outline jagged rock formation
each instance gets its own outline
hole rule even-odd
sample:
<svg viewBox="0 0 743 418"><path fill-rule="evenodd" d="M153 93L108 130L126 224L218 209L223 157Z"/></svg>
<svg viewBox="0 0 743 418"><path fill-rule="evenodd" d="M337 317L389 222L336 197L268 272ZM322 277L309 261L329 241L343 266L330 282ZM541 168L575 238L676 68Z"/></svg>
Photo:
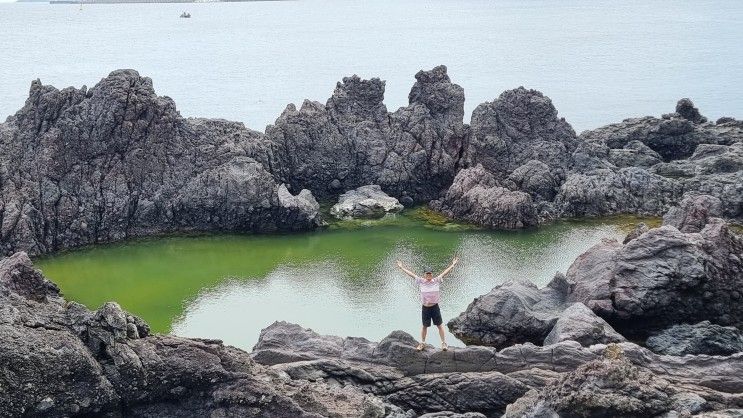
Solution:
<svg viewBox="0 0 743 418"><path fill-rule="evenodd" d="M356 76L344 78L336 87L332 97L323 105L317 102L305 101L299 110L290 104L274 125L267 127L266 138L272 145L272 166L277 177L297 189L308 188L316 195L323 198L334 197L344 191L370 184L378 184L385 192L400 198L406 197L416 202L426 202L434 198L451 183L466 145L467 127L463 123L464 92L461 87L451 82L445 66L439 66L429 71L419 71L409 96L409 105L389 114L383 102L384 82L376 78L363 80Z"/></svg>
<svg viewBox="0 0 743 418"><path fill-rule="evenodd" d="M243 351L223 345L220 341L149 335L149 327L140 319L125 312L115 303L107 303L94 313L74 302L66 303L55 286L34 269L25 253L18 253L0 261L0 408L0 416L69 416L73 415L158 416L208 416L303 417L336 416L357 417L408 416L402 410L354 387L339 387L316 382L290 380L273 370L257 364Z"/></svg>
<svg viewBox="0 0 743 418"><path fill-rule="evenodd" d="M743 312L740 289L743 285L743 239L730 231L723 220L712 216L717 206L704 203L715 202L709 195L685 201L684 205L670 212L665 220L699 232L681 232L675 226L667 225L644 232L623 244L615 240L605 240L578 257L564 276L559 273L543 290L528 282L506 282L473 301L467 310L449 322L449 329L466 343L503 347L516 343L542 344L560 318L571 313L566 307L577 302L582 303L624 336L643 339L656 332L679 323L694 323L705 320L721 325L743 326Z"/></svg>
<svg viewBox="0 0 743 418"><path fill-rule="evenodd" d="M345 77L325 104L306 100L299 108L291 104L263 134L224 120L181 118L170 98L156 96L151 81L132 70L117 70L92 88L58 90L34 81L25 107L0 126L0 250L5 255L21 249L36 255L81 245L174 231L212 231L263 232L312 229L320 225L315 197L327 202L350 190L372 183L407 206L423 202L450 217L495 228L515 229L531 227L556 218L624 214L660 215L687 197L706 194L720 200L720 216L741 222L743 213L743 122L725 117L714 123L708 122L687 98L678 102L676 112L660 117L634 118L577 135L544 94L521 87L504 92L495 100L476 107L469 126L463 123L464 89L451 82L444 65L416 74L408 105L390 113L384 104L384 81Z"/></svg>
<svg viewBox="0 0 743 418"><path fill-rule="evenodd" d="M215 230L257 232L310 229L318 225L318 206L309 191L293 196L283 189L262 163L252 158L262 146L262 134L245 129L241 124L218 120L186 119L180 117L171 98L156 96L151 80L131 70L118 70L92 88L58 90L34 81L26 105L0 127L0 252L8 254L20 248L36 255L81 245L165 232L189 230Z"/></svg>
<svg viewBox="0 0 743 418"><path fill-rule="evenodd" d="M342 219L365 218L380 218L389 213L395 213L399 212L403 209L403 205L395 198L388 195L382 191L380 185L368 185L343 193L339 198L338 203L331 208L330 213L337 218Z"/></svg>

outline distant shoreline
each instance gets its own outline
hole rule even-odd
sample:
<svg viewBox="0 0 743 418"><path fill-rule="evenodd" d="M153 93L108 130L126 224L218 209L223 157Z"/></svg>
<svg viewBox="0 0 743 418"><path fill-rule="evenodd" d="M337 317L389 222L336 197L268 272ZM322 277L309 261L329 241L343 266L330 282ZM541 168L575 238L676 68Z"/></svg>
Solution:
<svg viewBox="0 0 743 418"><path fill-rule="evenodd" d="M278 1L296 1L294 0L84 0L80 1L74 0L49 0L48 4L130 4L153 3L208 3L231 2L255 2ZM46 2L46 0L20 0L17 2Z"/></svg>

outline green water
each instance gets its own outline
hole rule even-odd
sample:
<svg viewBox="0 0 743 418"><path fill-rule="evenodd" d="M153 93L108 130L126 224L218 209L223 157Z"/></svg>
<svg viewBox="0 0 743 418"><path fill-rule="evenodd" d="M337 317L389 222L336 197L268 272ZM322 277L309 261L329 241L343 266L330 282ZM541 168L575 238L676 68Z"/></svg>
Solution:
<svg viewBox="0 0 743 418"><path fill-rule="evenodd" d="M36 260L37 264L48 277L58 283L66 297L94 308L109 300L117 301L126 309L144 318L156 332L198 337L222 339L229 344L250 350L262 329L277 319L296 322L322 333L359 336L378 340L397 328L418 334L420 311L416 286L394 267L395 260L400 259L416 271L425 263L442 270L453 256L460 256L461 263L443 284L441 308L445 321L461 312L474 298L507 279L522 277L543 286L558 271L565 271L575 257L604 238L621 239L638 220L634 218L617 218L577 222L561 222L532 231L498 232L468 229L454 226L436 226L410 216L398 216L394 219L366 224L344 223L324 231L294 235L253 236L231 235L158 238L90 248Z"/></svg>

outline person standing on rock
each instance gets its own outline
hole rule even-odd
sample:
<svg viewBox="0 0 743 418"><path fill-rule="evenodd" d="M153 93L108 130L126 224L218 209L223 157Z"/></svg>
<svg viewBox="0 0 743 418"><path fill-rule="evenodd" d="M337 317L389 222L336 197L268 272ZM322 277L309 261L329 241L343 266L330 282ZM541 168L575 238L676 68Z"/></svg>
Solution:
<svg viewBox="0 0 743 418"><path fill-rule="evenodd" d="M402 271L415 280L419 286L422 306L422 318L421 341L415 348L420 351L425 348L427 332L428 328L432 323L438 327L442 350L446 351L448 346L445 340L445 331L443 326L443 322L439 306L440 298L440 285L444 278L454 267L458 262L458 258L455 257L452 261L451 265L441 272L438 276L434 277L432 273L432 269L428 267L425 268L423 277L417 275L403 266L402 262L398 260L397 265Z"/></svg>

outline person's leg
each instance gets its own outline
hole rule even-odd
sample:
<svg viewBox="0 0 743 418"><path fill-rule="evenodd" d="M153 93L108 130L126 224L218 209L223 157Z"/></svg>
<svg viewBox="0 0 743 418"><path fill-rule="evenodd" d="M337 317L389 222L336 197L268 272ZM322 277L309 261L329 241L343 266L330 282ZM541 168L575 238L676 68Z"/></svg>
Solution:
<svg viewBox="0 0 743 418"><path fill-rule="evenodd" d="M441 341L441 346L443 350L447 350L448 346L445 340L445 330L443 326L443 322L442 317L440 311L439 305L438 304L433 307L434 308L432 314L431 314L433 322L438 328L439 334Z"/></svg>
<svg viewBox="0 0 743 418"><path fill-rule="evenodd" d="M437 326L439 333L440 338L442 343L445 343L445 330L443 325L441 324L437 325Z"/></svg>
<svg viewBox="0 0 743 418"><path fill-rule="evenodd" d="M426 339L427 335L427 328L424 324L421 329L421 342L425 344Z"/></svg>

